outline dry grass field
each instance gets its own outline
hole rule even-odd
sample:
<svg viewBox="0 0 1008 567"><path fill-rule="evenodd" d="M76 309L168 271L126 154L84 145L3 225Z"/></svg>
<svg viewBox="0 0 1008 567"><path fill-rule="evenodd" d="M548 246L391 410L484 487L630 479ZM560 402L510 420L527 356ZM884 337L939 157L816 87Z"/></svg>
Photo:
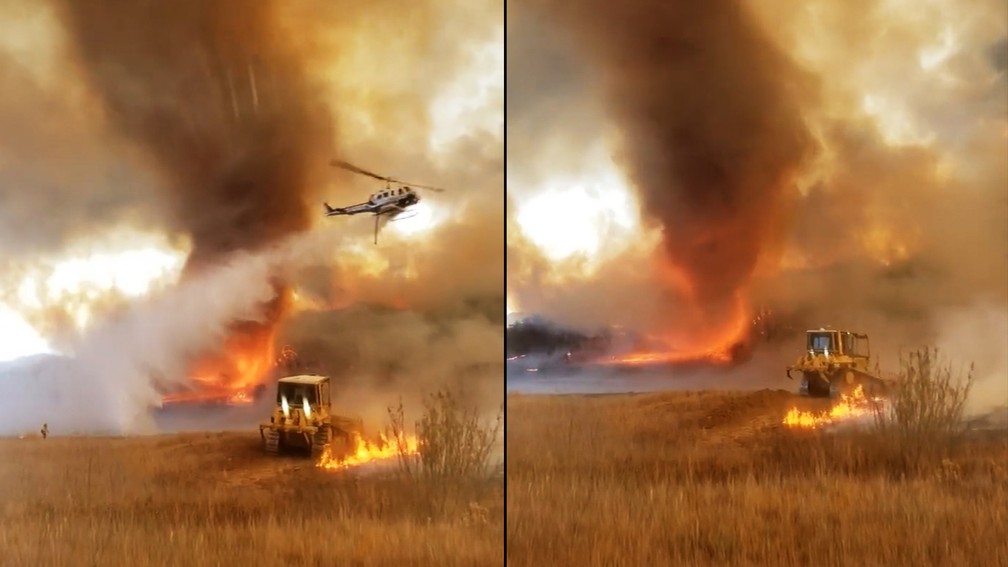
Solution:
<svg viewBox="0 0 1008 567"><path fill-rule="evenodd" d="M825 403L778 390L740 393L711 392L605 395L528 396L510 395L507 401L507 532L508 566L726 565L825 566L858 565L1008 565L1008 431L971 432L966 441L913 454L888 441L862 431L828 433L787 429L779 424L789 407L823 408Z"/></svg>
<svg viewBox="0 0 1008 567"><path fill-rule="evenodd" d="M310 460L294 456L269 458L262 453L257 432L190 434L126 438L0 439L0 566L181 565L456 566L503 565L504 517L503 478L442 482L414 480L400 475L326 471L315 467Z"/></svg>

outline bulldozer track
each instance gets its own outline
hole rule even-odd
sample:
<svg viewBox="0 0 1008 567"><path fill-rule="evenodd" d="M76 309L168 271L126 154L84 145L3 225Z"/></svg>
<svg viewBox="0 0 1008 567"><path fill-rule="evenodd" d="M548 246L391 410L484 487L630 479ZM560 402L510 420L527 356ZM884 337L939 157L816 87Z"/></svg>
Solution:
<svg viewBox="0 0 1008 567"><path fill-rule="evenodd" d="M278 432L274 430L268 430L264 432L264 448L267 453L275 454L279 453L280 445L280 437Z"/></svg>
<svg viewBox="0 0 1008 567"><path fill-rule="evenodd" d="M330 429L327 427L322 427L317 431L313 437L311 447L311 454L313 458L317 458L321 456L330 443L331 439Z"/></svg>

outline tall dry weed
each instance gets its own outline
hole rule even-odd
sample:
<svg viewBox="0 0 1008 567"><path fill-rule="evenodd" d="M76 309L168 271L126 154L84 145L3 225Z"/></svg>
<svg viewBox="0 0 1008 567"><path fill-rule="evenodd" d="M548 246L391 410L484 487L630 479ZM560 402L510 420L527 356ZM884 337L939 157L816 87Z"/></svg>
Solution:
<svg viewBox="0 0 1008 567"><path fill-rule="evenodd" d="M448 389L442 389L428 396L424 403L424 410L419 420L415 423L415 432L418 443L418 454L409 454L406 448L409 435L405 423L405 414L402 402L388 410L390 421L388 428L388 437L397 443L400 469L410 477L434 480L472 478L486 475L490 470L489 457L503 423L503 406L498 412L494 422L485 423L476 407L462 405L454 394Z"/></svg>
<svg viewBox="0 0 1008 567"><path fill-rule="evenodd" d="M966 429L963 415L965 404L973 383L974 364L970 364L964 376L954 371L950 361L940 359L936 348L924 348L900 357L900 372L896 386L885 404L877 406L873 412L876 432L883 444L897 456L907 469L919 469L927 465L940 462Z"/></svg>

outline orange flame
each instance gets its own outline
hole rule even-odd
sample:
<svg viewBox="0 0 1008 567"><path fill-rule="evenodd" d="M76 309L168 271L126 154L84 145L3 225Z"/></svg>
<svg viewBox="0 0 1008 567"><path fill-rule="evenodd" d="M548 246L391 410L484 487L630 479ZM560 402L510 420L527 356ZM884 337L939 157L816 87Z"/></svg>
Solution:
<svg viewBox="0 0 1008 567"><path fill-rule="evenodd" d="M880 399L870 399L864 393L862 385L858 385L850 396L841 394L841 400L828 411L819 412L801 411L796 407L792 407L783 419L783 424L789 427L813 429L843 421L863 417L872 414Z"/></svg>
<svg viewBox="0 0 1008 567"><path fill-rule="evenodd" d="M345 470L368 463L385 461L402 456L410 456L418 454L418 439L414 436L405 436L400 440L391 440L380 434L378 443L372 443L354 432L354 441L355 447L346 455L340 458L335 456L327 446L316 466L320 468L335 470Z"/></svg>
<svg viewBox="0 0 1008 567"><path fill-rule="evenodd" d="M190 373L192 391L168 394L162 397L162 403L210 402L215 401L233 405L244 405L253 403L253 389L263 383L275 366L274 332L273 328L260 327L231 335L226 342L222 352L202 359L197 362Z"/></svg>
<svg viewBox="0 0 1008 567"><path fill-rule="evenodd" d="M700 341L696 341L686 349L673 349L667 347L661 350L640 350L604 361L602 364L636 365L696 362L706 362L718 364L726 364L733 361L733 349L747 338L751 326L747 310L741 296L737 296L735 305L729 320Z"/></svg>
<svg viewBox="0 0 1008 567"><path fill-rule="evenodd" d="M638 365L665 364L706 361L716 363L726 363L731 361L731 356L728 350L715 350L703 352L637 352L613 358L603 362L603 364L624 365L634 366Z"/></svg>

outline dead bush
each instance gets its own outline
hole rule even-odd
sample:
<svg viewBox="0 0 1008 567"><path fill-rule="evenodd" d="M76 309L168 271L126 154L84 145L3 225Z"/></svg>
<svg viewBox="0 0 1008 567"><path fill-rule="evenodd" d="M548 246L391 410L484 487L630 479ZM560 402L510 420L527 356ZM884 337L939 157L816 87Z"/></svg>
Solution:
<svg viewBox="0 0 1008 567"><path fill-rule="evenodd" d="M405 423L405 414L401 401L398 406L389 408L390 422L388 436L396 442L399 450L400 469L409 476L430 479L456 479L486 475L490 469L489 458L493 445L502 426L503 408L499 410L494 423L485 423L476 407L462 405L450 390L442 389L428 396L424 403L424 410L414 429L418 444L418 454L410 454L407 450L407 440L409 436Z"/></svg>
<svg viewBox="0 0 1008 567"><path fill-rule="evenodd" d="M896 386L885 404L877 406L874 413L876 431L883 442L892 445L891 449L899 455L908 469L915 469L932 462L940 462L951 446L964 431L963 410L973 382L973 363L969 367L965 377L953 371L952 364L939 358L937 348L918 350L900 358L900 372Z"/></svg>

